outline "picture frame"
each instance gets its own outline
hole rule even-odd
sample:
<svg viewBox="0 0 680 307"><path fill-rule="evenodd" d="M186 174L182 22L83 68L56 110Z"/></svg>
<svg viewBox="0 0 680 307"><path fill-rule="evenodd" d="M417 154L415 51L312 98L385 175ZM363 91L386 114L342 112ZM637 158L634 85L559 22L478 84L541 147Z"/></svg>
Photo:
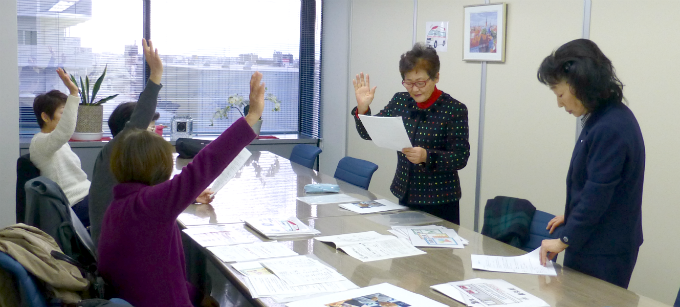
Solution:
<svg viewBox="0 0 680 307"><path fill-rule="evenodd" d="M464 6L463 61L476 61L505 62L507 17L507 3L495 3L482 5Z"/></svg>

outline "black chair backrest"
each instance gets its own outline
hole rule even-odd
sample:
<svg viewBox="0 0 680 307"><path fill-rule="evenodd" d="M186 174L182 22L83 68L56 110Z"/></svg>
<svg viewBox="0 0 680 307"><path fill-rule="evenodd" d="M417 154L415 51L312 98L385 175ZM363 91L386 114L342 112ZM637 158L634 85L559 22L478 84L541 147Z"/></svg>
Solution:
<svg viewBox="0 0 680 307"><path fill-rule="evenodd" d="M24 223L25 221L26 195L24 186L26 182L39 176L40 176L40 172L38 168L31 162L30 158L30 154L26 154L19 157L17 161L17 171L16 194L16 223Z"/></svg>

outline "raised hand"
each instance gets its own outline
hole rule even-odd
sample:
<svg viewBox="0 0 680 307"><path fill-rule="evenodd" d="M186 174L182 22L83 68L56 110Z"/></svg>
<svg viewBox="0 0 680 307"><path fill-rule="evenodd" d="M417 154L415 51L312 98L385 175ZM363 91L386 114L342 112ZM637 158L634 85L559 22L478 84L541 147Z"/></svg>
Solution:
<svg viewBox="0 0 680 307"><path fill-rule="evenodd" d="M69 89L71 95L75 96L79 96L79 90L77 85L73 83L69 76L62 68L57 68L57 72L64 85Z"/></svg>
<svg viewBox="0 0 680 307"><path fill-rule="evenodd" d="M157 49L154 49L152 41L150 39L147 43L146 39L142 40L145 59L150 69L150 75L149 80L160 85L163 71L163 64Z"/></svg>
<svg viewBox="0 0 680 307"><path fill-rule="evenodd" d="M359 114L363 114L368 110L369 106L374 98L375 91L378 86L374 86L371 90L370 85L370 79L367 73L365 77L363 72L356 75L356 78L352 80L353 85L355 90L355 95L356 97L358 110Z"/></svg>
<svg viewBox="0 0 680 307"><path fill-rule="evenodd" d="M252 126L261 118L264 107L264 102L265 84L261 82L262 78L262 74L256 71L252 76L250 81L249 110L248 114L246 117L246 121Z"/></svg>

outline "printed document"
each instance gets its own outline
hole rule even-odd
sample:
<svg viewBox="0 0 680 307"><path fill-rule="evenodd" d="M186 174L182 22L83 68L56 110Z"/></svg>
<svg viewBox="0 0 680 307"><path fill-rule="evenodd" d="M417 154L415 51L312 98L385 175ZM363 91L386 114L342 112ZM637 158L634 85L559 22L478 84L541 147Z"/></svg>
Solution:
<svg viewBox="0 0 680 307"><path fill-rule="evenodd" d="M431 288L447 296L468 306L475 306L484 307L493 306L522 307L550 307L547 303L539 298L501 279L473 279L463 281L453 282L431 286Z"/></svg>
<svg viewBox="0 0 680 307"><path fill-rule="evenodd" d="M278 242L258 242L258 243L221 246L208 247L207 249L217 256L221 261L226 262L248 261L260 259L271 258L294 256L299 255L283 244Z"/></svg>
<svg viewBox="0 0 680 307"><path fill-rule="evenodd" d="M380 284L353 290L335 293L323 296L292 302L285 305L289 307L318 307L341 306L353 307L372 306L436 307L446 307L447 305L442 304L424 296L406 290L388 283Z"/></svg>
<svg viewBox="0 0 680 307"><path fill-rule="evenodd" d="M245 220L246 224L262 234L270 238L311 235L319 234L320 232L306 225L296 217L294 216L287 219L273 218L249 219Z"/></svg>
<svg viewBox="0 0 680 307"><path fill-rule="evenodd" d="M238 232L232 231L228 226L213 225L205 226L192 227L182 230L201 246L205 247L238 244L255 242L255 237L246 237Z"/></svg>
<svg viewBox="0 0 680 307"><path fill-rule="evenodd" d="M232 161L224 170L214 181L211 187L211 191L215 193L214 195L226 185L236 174L243 166L247 162L248 158L252 155L245 147Z"/></svg>
<svg viewBox="0 0 680 307"><path fill-rule="evenodd" d="M428 226L392 226L392 229L387 231L405 240L415 246L422 247L437 247L462 248L469 243L468 241L457 234L454 229L450 229L443 226L430 225Z"/></svg>
<svg viewBox="0 0 680 307"><path fill-rule="evenodd" d="M557 274L552 261L549 261L545 267L540 264L540 247L533 251L524 255L511 257L480 255L471 255L472 265L473 269L502 272L530 274L556 276Z"/></svg>
<svg viewBox="0 0 680 307"><path fill-rule="evenodd" d="M298 197L297 199L310 205L316 205L331 204L347 202L355 202L360 200L351 196L344 194L334 194L332 195L314 196Z"/></svg>
<svg viewBox="0 0 680 307"><path fill-rule="evenodd" d="M385 199L379 199L377 200L363 201L341 204L338 206L341 208L355 212L361 214L381 212L387 211L400 210L408 210L408 207L396 204Z"/></svg>
<svg viewBox="0 0 680 307"><path fill-rule="evenodd" d="M357 233L333 236L319 237L314 239L324 242L331 242L335 244L337 248L341 249L349 255L364 262L374 261L425 254L426 253L403 241L396 237L387 235L381 235L374 232L366 232L362 233Z"/></svg>
<svg viewBox="0 0 680 307"><path fill-rule="evenodd" d="M323 264L318 261L305 256L292 257L259 261L261 264L290 286L297 286L322 283L327 282L347 280L346 278L333 269Z"/></svg>
<svg viewBox="0 0 680 307"><path fill-rule="evenodd" d="M359 118L375 145L379 147L400 151L404 148L409 148L413 147L407 133L403 122L402 117L385 117L373 116L359 115Z"/></svg>

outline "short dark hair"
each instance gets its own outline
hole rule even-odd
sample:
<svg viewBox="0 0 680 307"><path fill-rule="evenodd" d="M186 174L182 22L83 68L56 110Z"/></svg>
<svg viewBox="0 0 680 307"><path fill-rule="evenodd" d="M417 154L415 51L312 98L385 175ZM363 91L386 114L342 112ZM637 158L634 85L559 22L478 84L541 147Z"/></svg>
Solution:
<svg viewBox="0 0 680 307"><path fill-rule="evenodd" d="M173 148L171 144L155 133L144 129L133 128L128 130L113 140L113 146L111 155L110 166L113 174L119 183L133 182L142 183L152 186L164 182L169 179L172 173L173 163L172 152L173 154Z"/></svg>
<svg viewBox="0 0 680 307"><path fill-rule="evenodd" d="M584 105L588 112L594 112L612 103L620 103L624 100L622 83L616 75L615 70L610 60L606 57L595 43L587 39L577 39L564 44L544 59L537 72L537 77L540 82L547 85L554 85L563 81L569 84L575 95Z"/></svg>
<svg viewBox="0 0 680 307"><path fill-rule="evenodd" d="M68 97L67 95L58 90L53 90L46 93L38 95L34 100L33 106L33 110L40 128L44 128L43 127L45 123L41 116L43 112L47 114L51 120L54 118L55 111L60 107L65 105Z"/></svg>
<svg viewBox="0 0 680 307"><path fill-rule="evenodd" d="M108 125L113 137L120 133L125 127L126 123L130 120L133 111L137 104L137 102L126 102L118 105L111 114L108 120ZM157 111L152 119L154 122L161 116Z"/></svg>
<svg viewBox="0 0 680 307"><path fill-rule="evenodd" d="M411 50L401 55L399 66L399 70L403 80L405 77L405 73L409 72L415 69L425 69L428 75L432 79L436 78L440 68L440 63L439 58L435 49L422 43L416 43Z"/></svg>

